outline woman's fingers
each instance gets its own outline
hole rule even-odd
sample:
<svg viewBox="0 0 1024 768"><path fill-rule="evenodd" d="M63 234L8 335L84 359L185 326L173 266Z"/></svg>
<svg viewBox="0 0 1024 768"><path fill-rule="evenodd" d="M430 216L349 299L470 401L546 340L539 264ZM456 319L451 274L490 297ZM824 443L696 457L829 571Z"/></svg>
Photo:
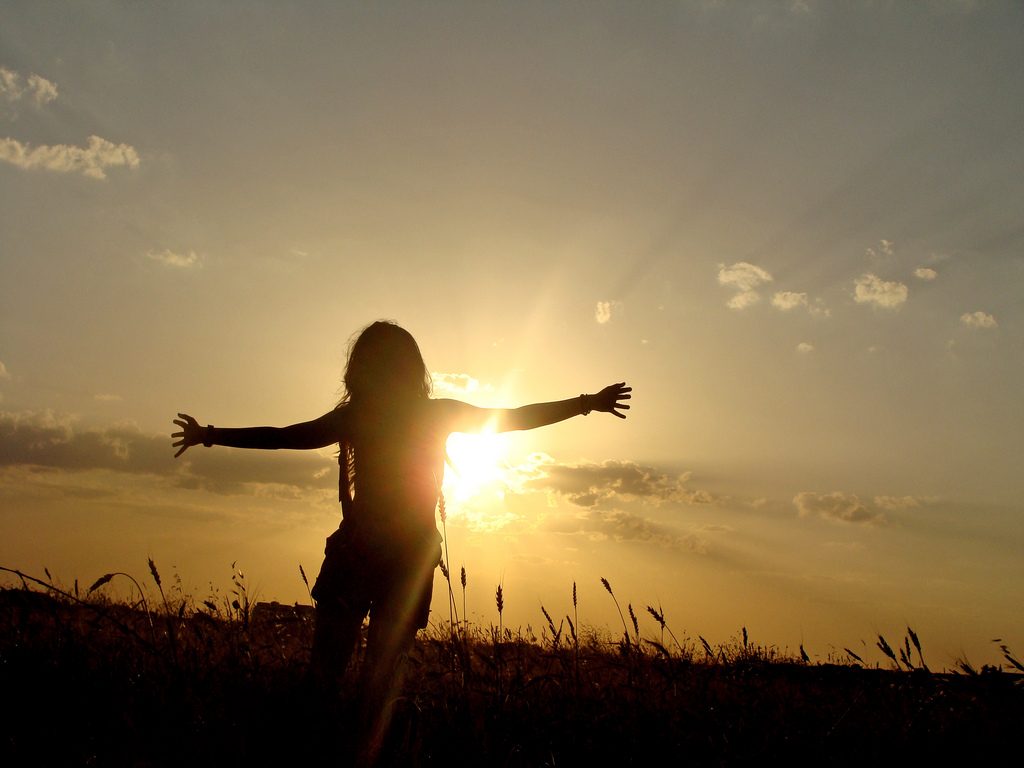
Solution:
<svg viewBox="0 0 1024 768"><path fill-rule="evenodd" d="M172 433L171 438L181 438L172 444L172 448L180 446L179 450L174 454L174 458L176 458L186 451L190 446L198 444L199 440L198 436L195 432L199 427L198 423L194 418L187 414L179 412L177 415L179 418L172 420L173 424L181 428L181 431ZM192 433L191 438L187 433Z"/></svg>

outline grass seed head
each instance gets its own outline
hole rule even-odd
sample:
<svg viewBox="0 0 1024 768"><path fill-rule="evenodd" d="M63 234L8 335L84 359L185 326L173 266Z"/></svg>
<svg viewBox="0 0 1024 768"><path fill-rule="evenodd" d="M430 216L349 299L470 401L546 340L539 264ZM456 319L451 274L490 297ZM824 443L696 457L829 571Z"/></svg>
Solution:
<svg viewBox="0 0 1024 768"><path fill-rule="evenodd" d="M100 577L91 585L87 591L87 594L91 594L91 593L107 583L114 577L114 573L107 573Z"/></svg>
<svg viewBox="0 0 1024 768"><path fill-rule="evenodd" d="M665 622L664 615L658 611L652 606L647 606L647 610L650 615L656 620L663 630L665 629Z"/></svg>

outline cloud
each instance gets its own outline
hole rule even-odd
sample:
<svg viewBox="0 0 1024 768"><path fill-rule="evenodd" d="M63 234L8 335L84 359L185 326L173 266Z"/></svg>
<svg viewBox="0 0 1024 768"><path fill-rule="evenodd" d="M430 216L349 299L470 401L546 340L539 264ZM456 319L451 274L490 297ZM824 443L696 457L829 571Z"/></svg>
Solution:
<svg viewBox="0 0 1024 768"><path fill-rule="evenodd" d="M512 484L522 491L547 491L562 496L578 507L611 507L623 501L641 500L655 505L668 501L695 504L711 503L714 498L707 492L686 487L691 473L673 474L629 461L609 460L599 463L561 464L542 454L534 454L528 463L513 469L518 476Z"/></svg>
<svg viewBox="0 0 1024 768"><path fill-rule="evenodd" d="M622 308L622 303L618 301L597 301L595 308L594 318L598 324L607 324L612 320L613 314L617 314Z"/></svg>
<svg viewBox="0 0 1024 768"><path fill-rule="evenodd" d="M936 270L926 267L919 267L914 270L914 276L923 281L932 281L936 279L938 274Z"/></svg>
<svg viewBox="0 0 1024 768"><path fill-rule="evenodd" d="M137 168L140 163L137 151L128 144L115 144L98 136L89 136L87 145L83 147L62 144L32 146L10 138L0 138L0 160L26 170L46 170L61 173L80 173L87 177L99 180L106 179L106 169L117 167Z"/></svg>
<svg viewBox="0 0 1024 768"><path fill-rule="evenodd" d="M620 510L591 508L579 510L576 514L554 516L544 521L543 528L547 532L565 534L583 534L596 539L610 539L616 541L637 541L658 544L670 548L686 550L701 554L706 553L706 543L693 534L681 534L664 525L656 523L640 515Z"/></svg>
<svg viewBox="0 0 1024 768"><path fill-rule="evenodd" d="M741 310L753 305L760 301L760 295L755 291L741 291L728 300L726 304L730 309Z"/></svg>
<svg viewBox="0 0 1024 768"><path fill-rule="evenodd" d="M882 239L877 246L869 247L865 250L865 256L869 259L876 262L884 261L892 257L894 253L893 242L888 240Z"/></svg>
<svg viewBox="0 0 1024 768"><path fill-rule="evenodd" d="M483 385L476 379L466 373L455 373L431 372L432 387L435 395L439 395L460 397L472 393L480 391L492 391L491 385Z"/></svg>
<svg viewBox="0 0 1024 768"><path fill-rule="evenodd" d="M837 491L830 493L820 493L805 491L797 494L793 500L798 512L801 517L817 516L826 519L831 519L851 523L867 524L884 522L884 517L879 511L868 508L856 495Z"/></svg>
<svg viewBox="0 0 1024 768"><path fill-rule="evenodd" d="M146 434L133 425L118 425L101 428L81 428L75 418L50 411L13 413L0 411L0 467L15 466L41 467L56 471L77 472L99 470L166 477L179 487L201 489L223 494L252 493L265 486L287 488L293 493L336 489L336 466L333 460L312 452L268 452L194 448L175 461L169 435Z"/></svg>
<svg viewBox="0 0 1024 768"><path fill-rule="evenodd" d="M771 300L771 305L783 311L789 311L799 307L808 307L808 298L806 293L800 293L788 291L781 291L774 294Z"/></svg>
<svg viewBox="0 0 1024 768"><path fill-rule="evenodd" d="M800 342L796 347L796 352L803 354L807 354L814 351L815 347L811 343L807 342Z"/></svg>
<svg viewBox="0 0 1024 768"><path fill-rule="evenodd" d="M741 310L756 303L760 300L760 296L755 289L764 283L771 282L773 278L767 271L762 268L747 262L737 262L727 267L723 264L719 264L718 281L720 285L735 289L737 293L727 302L727 306L732 309Z"/></svg>
<svg viewBox="0 0 1024 768"><path fill-rule="evenodd" d="M197 268L201 266L201 257L193 250L181 253L174 252L169 249L165 249L162 251L149 251L145 254L146 258L156 261L167 267L183 269Z"/></svg>
<svg viewBox="0 0 1024 768"><path fill-rule="evenodd" d="M756 265L745 261L738 261L730 266L723 264L718 264L718 281L720 285L727 286L742 291L752 291L763 283L771 283L772 277L767 271Z"/></svg>
<svg viewBox="0 0 1024 768"><path fill-rule="evenodd" d="M0 380L6 379L10 379L11 376L3 362L4 361L0 361Z"/></svg>
<svg viewBox="0 0 1024 768"><path fill-rule="evenodd" d="M875 496L873 500L875 506L888 511L898 511L920 507L924 501L915 497L909 495L900 497L892 496Z"/></svg>
<svg viewBox="0 0 1024 768"><path fill-rule="evenodd" d="M787 312L804 307L810 315L817 317L829 317L831 312L820 298L811 302L805 292L779 291L772 296L771 305L783 312Z"/></svg>
<svg viewBox="0 0 1024 768"><path fill-rule="evenodd" d="M110 393L98 393L94 395L94 400L101 402L118 402L123 399L121 395Z"/></svg>
<svg viewBox="0 0 1024 768"><path fill-rule="evenodd" d="M56 84L39 75L32 73L25 79L18 73L4 67L0 67L0 98L9 103L15 103L27 98L38 107L40 107L55 100L59 94Z"/></svg>
<svg viewBox="0 0 1024 768"><path fill-rule="evenodd" d="M866 273L855 280L855 291L854 298L857 303L866 303L885 308L895 308L906 302L908 295L908 289L906 285L898 282L885 281L871 273Z"/></svg>
<svg viewBox="0 0 1024 768"><path fill-rule="evenodd" d="M988 313L981 311L976 311L972 313L964 313L960 318L960 322L964 325L970 328L981 329L993 329L998 327L998 323L994 316Z"/></svg>

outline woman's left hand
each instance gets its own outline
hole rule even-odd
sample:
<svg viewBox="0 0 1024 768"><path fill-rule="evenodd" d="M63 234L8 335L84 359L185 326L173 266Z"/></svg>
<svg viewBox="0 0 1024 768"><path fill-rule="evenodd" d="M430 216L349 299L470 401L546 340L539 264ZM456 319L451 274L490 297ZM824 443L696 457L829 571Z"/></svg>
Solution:
<svg viewBox="0 0 1024 768"><path fill-rule="evenodd" d="M587 396L590 409L594 411L608 412L624 420L627 416L619 411L629 410L631 405L621 402L632 398L629 393L633 390L623 382L607 386L596 394Z"/></svg>

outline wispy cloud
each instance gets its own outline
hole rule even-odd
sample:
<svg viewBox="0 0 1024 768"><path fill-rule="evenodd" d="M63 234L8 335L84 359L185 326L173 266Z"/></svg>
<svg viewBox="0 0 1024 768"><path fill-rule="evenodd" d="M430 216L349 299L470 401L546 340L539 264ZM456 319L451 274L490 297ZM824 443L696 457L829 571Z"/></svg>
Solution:
<svg viewBox="0 0 1024 768"><path fill-rule="evenodd" d="M106 179L106 169L119 167L138 168L140 161L137 151L128 144L116 144L93 134L85 147L62 144L32 146L11 138L0 138L0 160L26 170L46 170L59 173L79 173L87 177L99 180Z"/></svg>
<svg viewBox="0 0 1024 768"><path fill-rule="evenodd" d="M869 304L888 309L896 308L905 303L908 297L908 289L905 284L894 281L886 281L871 273L866 273L855 280L855 287L854 298L857 303Z"/></svg>
<svg viewBox="0 0 1024 768"><path fill-rule="evenodd" d="M908 495L906 496L875 496L873 500L874 504L881 509L889 511L899 511L921 507L928 500Z"/></svg>
<svg viewBox="0 0 1024 768"><path fill-rule="evenodd" d="M26 99L37 106L42 106L55 100L59 94L55 83L39 75L32 73L25 78L19 73L4 67L0 67L0 98L9 103L15 103Z"/></svg>
<svg viewBox="0 0 1024 768"><path fill-rule="evenodd" d="M929 282L935 280L938 275L937 271L928 267L919 267L914 270L914 276L920 280Z"/></svg>
<svg viewBox="0 0 1024 768"><path fill-rule="evenodd" d="M617 509L586 508L577 510L575 514L565 514L553 516L544 520L543 528L546 532L564 534L583 534L592 539L610 539L614 541L637 541L655 544L674 549L679 549L701 554L706 552L706 543L694 534L683 534L668 526L657 523L641 515Z"/></svg>
<svg viewBox="0 0 1024 768"><path fill-rule="evenodd" d="M762 268L747 262L737 262L727 267L723 264L719 264L718 280L719 284L733 289L737 291L727 302L727 306L732 309L741 310L756 303L760 300L760 296L756 289L762 284L773 281L772 275Z"/></svg>
<svg viewBox="0 0 1024 768"><path fill-rule="evenodd" d="M808 354L814 351L815 348L814 345L808 342L799 342L796 347L796 351L801 354Z"/></svg>
<svg viewBox="0 0 1024 768"><path fill-rule="evenodd" d="M999 326L995 317L991 314L981 311L965 313L960 317L960 322L967 327L977 329L993 329Z"/></svg>
<svg viewBox="0 0 1024 768"><path fill-rule="evenodd" d="M201 266L202 259L193 249L186 252L175 252L169 249L165 249L161 251L150 250L145 254L146 258L157 262L167 267L179 269L184 269L197 268Z"/></svg>
<svg viewBox="0 0 1024 768"><path fill-rule="evenodd" d="M6 379L10 379L11 377L3 361L0 361L0 380Z"/></svg>
<svg viewBox="0 0 1024 768"><path fill-rule="evenodd" d="M892 241L881 239L877 245L866 248L865 252L865 256L870 260L877 263L886 261L894 255L894 245Z"/></svg>
<svg viewBox="0 0 1024 768"><path fill-rule="evenodd" d="M870 524L884 522L884 517L878 510L869 508L857 495L838 491L827 493L820 493L809 491L803 491L794 496L793 503L801 517L818 517L850 523Z"/></svg>
<svg viewBox="0 0 1024 768"><path fill-rule="evenodd" d="M609 323L612 319L614 314L617 314L622 308L621 302L615 301L598 301L595 307L594 318L597 323L603 325Z"/></svg>

